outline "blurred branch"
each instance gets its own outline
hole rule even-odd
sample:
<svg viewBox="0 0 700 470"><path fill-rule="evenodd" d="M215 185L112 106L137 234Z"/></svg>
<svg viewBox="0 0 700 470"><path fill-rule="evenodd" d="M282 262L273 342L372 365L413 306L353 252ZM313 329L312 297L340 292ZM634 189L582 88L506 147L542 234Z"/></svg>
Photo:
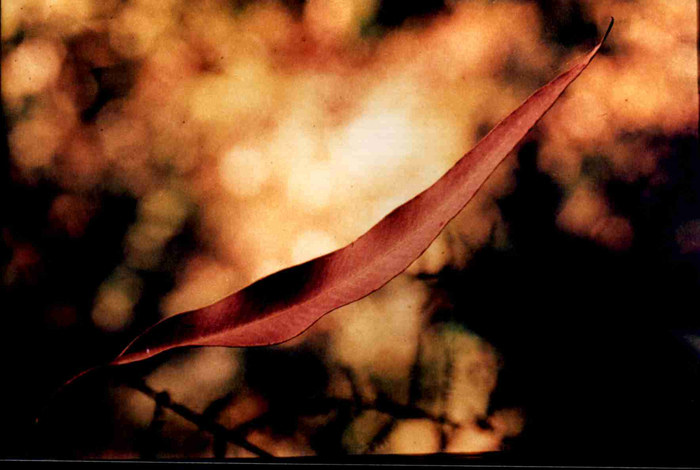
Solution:
<svg viewBox="0 0 700 470"><path fill-rule="evenodd" d="M274 457L273 455L248 441L246 437L252 430L267 426L275 420L274 411L267 412L230 429L216 422L217 418L234 397L230 393L212 402L202 413L198 413L184 405L173 401L167 391L159 392L153 389L141 378L135 379L131 378L122 382L128 386L142 393L155 401L156 406L149 430L155 434L162 426L163 410L167 409L197 426L200 430L210 433L213 437L214 456L218 458L226 458L226 443L230 443L246 450L259 457ZM452 421L445 416L435 416L419 407L415 402L415 397L411 397L408 404L399 403L380 393L371 403L364 400L351 370L343 370L351 384L352 398L327 397L313 400L298 409L299 416L314 416L326 414L334 410L343 409L349 410L353 417L367 411L375 411L390 417L390 421L379 431L367 445L367 452L371 452L384 442L399 421L409 419L426 419L440 425L444 451L445 427L455 429L459 427L458 423ZM144 451L151 456L155 454L155 447L150 444ZM416 375L413 380L419 380Z"/></svg>
<svg viewBox="0 0 700 470"><path fill-rule="evenodd" d="M372 403L363 403L360 408L362 411L369 410L373 410L390 415L398 419L427 419L437 423L443 423L454 428L459 427L459 424L446 418L434 416L426 411L416 406L409 406L398 403L383 398ZM338 400L342 402L346 400Z"/></svg>
<svg viewBox="0 0 700 470"><path fill-rule="evenodd" d="M339 406L350 404L357 411L361 412L369 410L373 410L400 419L428 419L434 422L447 425L453 428L459 427L459 424L452 421L444 417L434 416L421 408L417 404L419 392L420 372L420 357L422 349L422 345L419 337L419 341L414 363L411 369L409 388L409 399L406 405L393 401L383 394L379 394L376 400L372 402L365 402L361 394L357 385L355 376L351 370L347 368L340 369L344 372L350 383L352 392L352 400L337 398L328 398Z"/></svg>
<svg viewBox="0 0 700 470"><path fill-rule="evenodd" d="M209 419L204 414L199 414L179 403L173 402L167 392L157 392L148 386L143 379L129 380L125 384L149 397L155 401L157 406L167 409L196 425L199 429L211 433L214 437L215 443L215 447L219 448L222 439L246 450L254 454L259 457L275 457L268 452L249 442L242 433L237 430L231 430Z"/></svg>
<svg viewBox="0 0 700 470"><path fill-rule="evenodd" d="M385 442L389 436L396 426L397 422L393 417L374 435L371 441L367 445L367 452L372 453Z"/></svg>

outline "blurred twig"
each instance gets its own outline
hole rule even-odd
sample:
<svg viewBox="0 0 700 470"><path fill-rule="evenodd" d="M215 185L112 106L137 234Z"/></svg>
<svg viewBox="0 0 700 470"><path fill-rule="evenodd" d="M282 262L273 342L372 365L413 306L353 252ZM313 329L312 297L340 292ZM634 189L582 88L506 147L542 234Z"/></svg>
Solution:
<svg viewBox="0 0 700 470"><path fill-rule="evenodd" d="M237 430L232 430L212 421L202 414L199 414L179 403L173 402L167 392L157 392L148 386L143 379L129 380L126 384L127 385L153 399L156 403L157 407L161 407L169 410L173 412L196 425L199 429L211 433L214 437L215 447L220 447L220 443L222 439L246 450L259 457L274 457L270 453L249 442L242 433Z"/></svg>
<svg viewBox="0 0 700 470"><path fill-rule="evenodd" d="M197 426L201 430L213 435L214 456L223 459L226 455L226 444L231 443L259 457L275 457L271 453L250 442L246 437L252 430L264 427L275 421L274 411L269 411L230 429L216 422L219 415L234 398L231 393L212 402L202 413L198 413L184 405L173 401L167 391L159 392L153 389L141 378L135 379L131 378L124 381L124 385L128 386L142 393L155 401L156 406L149 430L151 434L157 433L162 426L163 410L169 410ZM443 416L435 416L416 405L416 396L410 396L408 404L399 403L380 393L373 401L366 401L360 392L351 370L343 370L351 384L352 397L348 398L331 397L317 398L298 408L298 416L315 416L325 414L333 410L347 409L353 417L370 410L389 416L390 420L367 445L366 451L371 452L385 440L400 420L411 419L426 419L439 424L443 433L445 426L454 429L460 425ZM148 445L145 451L150 456L154 455L156 450L153 445ZM411 381L415 381L420 378L415 374Z"/></svg>
<svg viewBox="0 0 700 470"><path fill-rule="evenodd" d="M376 433L372 439L367 445L367 452L372 453L383 444L387 439L396 426L397 422L392 416L389 421Z"/></svg>

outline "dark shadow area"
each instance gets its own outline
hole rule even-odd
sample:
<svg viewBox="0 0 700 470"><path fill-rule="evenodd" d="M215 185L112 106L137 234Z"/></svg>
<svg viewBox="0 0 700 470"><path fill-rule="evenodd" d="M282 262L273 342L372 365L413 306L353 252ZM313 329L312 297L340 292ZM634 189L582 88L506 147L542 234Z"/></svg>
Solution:
<svg viewBox="0 0 700 470"><path fill-rule="evenodd" d="M410 19L424 19L446 10L448 2L444 0L424 0L412 2L407 2L399 0L384 0L379 3L376 19L376 23L380 26L385 27L396 27L400 26Z"/></svg>
<svg viewBox="0 0 700 470"><path fill-rule="evenodd" d="M528 144L521 150L516 191L499 203L510 232L511 245L505 249L486 248L477 253L464 271L447 270L437 276L436 286L452 305L435 313L433 322L460 322L492 343L502 353L505 365L490 407L522 406L527 422L524 433L513 441L513 454L524 459L552 459L558 463L594 463L671 465L698 461L697 443L700 439L700 360L677 332L697 329L698 253L683 255L675 247L673 233L681 222L698 216L697 196L700 189L700 170L697 159L697 139L682 136L673 139L663 169L673 183L652 189L645 181L634 185L608 184L606 190L619 213L632 218L636 240L629 251L617 252L565 233L556 227L555 220L562 194L554 182L536 169L536 144Z"/></svg>

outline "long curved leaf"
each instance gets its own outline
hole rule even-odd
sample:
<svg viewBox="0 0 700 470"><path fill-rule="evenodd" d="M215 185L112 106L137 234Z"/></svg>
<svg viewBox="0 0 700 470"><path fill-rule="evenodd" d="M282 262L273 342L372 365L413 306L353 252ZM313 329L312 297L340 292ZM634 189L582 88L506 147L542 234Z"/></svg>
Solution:
<svg viewBox="0 0 700 470"><path fill-rule="evenodd" d="M139 361L174 348L189 346L220 346L239 347L269 345L286 341L302 333L324 315L338 308L358 300L377 290L403 271L425 251L449 221L459 213L495 169L593 59L606 37L587 54L578 60L571 68L537 91L498 125L433 185L389 214L353 243L332 253L270 275L207 307L169 317L156 324L135 339L111 364L116 365Z"/></svg>

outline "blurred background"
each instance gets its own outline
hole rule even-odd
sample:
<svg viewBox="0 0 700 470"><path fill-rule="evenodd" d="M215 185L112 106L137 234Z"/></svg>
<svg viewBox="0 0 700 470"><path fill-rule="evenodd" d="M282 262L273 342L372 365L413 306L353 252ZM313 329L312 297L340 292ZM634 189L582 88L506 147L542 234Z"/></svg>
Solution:
<svg viewBox="0 0 700 470"><path fill-rule="evenodd" d="M0 263L3 332L2 457L186 458L502 452L518 462L552 456L571 462L696 463L700 429L700 328L697 303L700 281L700 163L698 159L698 12L696 0L424 0L413 2L394 0L6 0L2 6L2 72L3 140ZM209 304L266 275L347 245L394 208L431 184L503 117L600 39L613 15L616 24L601 53L466 208L407 271L373 295L324 317L305 334L281 346L248 349L194 348L164 354L143 363L94 374L49 401L61 383L85 368L110 361L141 330L164 317Z"/></svg>

